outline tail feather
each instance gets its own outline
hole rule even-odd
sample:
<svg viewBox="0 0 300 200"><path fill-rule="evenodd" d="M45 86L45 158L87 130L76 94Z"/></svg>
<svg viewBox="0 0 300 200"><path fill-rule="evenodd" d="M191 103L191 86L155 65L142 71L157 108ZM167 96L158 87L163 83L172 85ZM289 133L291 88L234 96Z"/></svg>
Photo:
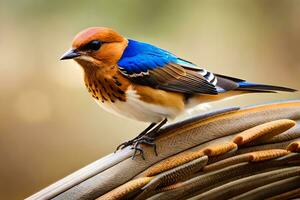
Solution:
<svg viewBox="0 0 300 200"><path fill-rule="evenodd" d="M290 92L296 92L297 90L290 88L278 86L269 85L254 83L243 81L242 82L238 82L239 87L236 89L240 90L244 90L256 92L275 92L279 91Z"/></svg>

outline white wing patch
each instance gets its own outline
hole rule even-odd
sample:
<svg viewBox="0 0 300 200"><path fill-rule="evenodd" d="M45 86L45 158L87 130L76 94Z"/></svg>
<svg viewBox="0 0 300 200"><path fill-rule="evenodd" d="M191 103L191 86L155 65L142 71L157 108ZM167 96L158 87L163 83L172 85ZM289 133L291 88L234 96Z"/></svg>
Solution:
<svg viewBox="0 0 300 200"><path fill-rule="evenodd" d="M131 78L140 77L144 76L149 75L149 70L145 71L147 72L142 72L138 73L128 74L126 70L124 68L120 67L119 68L121 73L126 76L131 77Z"/></svg>
<svg viewBox="0 0 300 200"><path fill-rule="evenodd" d="M199 75L200 74L209 82L215 86L217 85L217 78L213 73L208 71L204 69L200 69L199 71Z"/></svg>

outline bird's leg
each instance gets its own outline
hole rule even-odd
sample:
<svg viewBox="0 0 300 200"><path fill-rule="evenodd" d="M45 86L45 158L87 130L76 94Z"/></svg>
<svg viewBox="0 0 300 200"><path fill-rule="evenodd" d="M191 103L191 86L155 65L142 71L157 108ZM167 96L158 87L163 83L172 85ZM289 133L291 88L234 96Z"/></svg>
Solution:
<svg viewBox="0 0 300 200"><path fill-rule="evenodd" d="M156 145L154 142L154 140L158 133L160 128L167 123L167 119L165 119L158 124L151 130L144 134L140 136L140 135L133 141L133 145L132 149L134 149L135 150L133 155L132 158L133 160L134 158L138 152L140 153L143 159L145 159L143 150L140 146L140 144L144 144L152 146L154 150L156 156L158 155L156 147Z"/></svg>
<svg viewBox="0 0 300 200"><path fill-rule="evenodd" d="M131 140L121 143L116 149L116 151L120 149L122 149L133 144L135 140L136 141L139 138L148 133L157 123L151 123L150 125L137 136Z"/></svg>
<svg viewBox="0 0 300 200"><path fill-rule="evenodd" d="M156 137L157 134L160 128L166 124L168 120L167 119L166 117L165 119L158 124L157 125L157 126L150 131L145 134L149 137L153 137L152 138Z"/></svg>

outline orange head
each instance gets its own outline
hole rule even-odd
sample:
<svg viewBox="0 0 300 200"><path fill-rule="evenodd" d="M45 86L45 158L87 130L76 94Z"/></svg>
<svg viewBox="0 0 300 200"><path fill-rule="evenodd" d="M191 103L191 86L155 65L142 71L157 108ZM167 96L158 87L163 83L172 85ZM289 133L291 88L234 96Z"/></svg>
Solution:
<svg viewBox="0 0 300 200"><path fill-rule="evenodd" d="M116 32L109 28L101 27L93 27L84 30L77 34L74 39L72 44L72 48L64 54L61 58L61 60L70 59L74 59L84 67L85 64L89 65L90 64L100 68L102 67L115 65L118 61L122 55L124 50L126 47L128 42L127 39L122 36Z"/></svg>

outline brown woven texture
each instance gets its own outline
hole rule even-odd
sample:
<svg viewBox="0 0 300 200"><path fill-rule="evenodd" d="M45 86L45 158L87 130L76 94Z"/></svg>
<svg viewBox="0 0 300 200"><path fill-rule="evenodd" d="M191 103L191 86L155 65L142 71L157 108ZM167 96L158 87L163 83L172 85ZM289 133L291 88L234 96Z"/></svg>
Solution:
<svg viewBox="0 0 300 200"><path fill-rule="evenodd" d="M153 149L147 146L142 146L145 151L145 161L138 155L133 161L131 157L133 152L129 147L114 154L109 155L87 166L28 198L29 200L38 199L138 199L217 199L288 199L299 197L300 185L300 101L281 102L244 108L233 108L202 115L170 126L161 131L160 135L156 140L158 156L154 156Z"/></svg>

